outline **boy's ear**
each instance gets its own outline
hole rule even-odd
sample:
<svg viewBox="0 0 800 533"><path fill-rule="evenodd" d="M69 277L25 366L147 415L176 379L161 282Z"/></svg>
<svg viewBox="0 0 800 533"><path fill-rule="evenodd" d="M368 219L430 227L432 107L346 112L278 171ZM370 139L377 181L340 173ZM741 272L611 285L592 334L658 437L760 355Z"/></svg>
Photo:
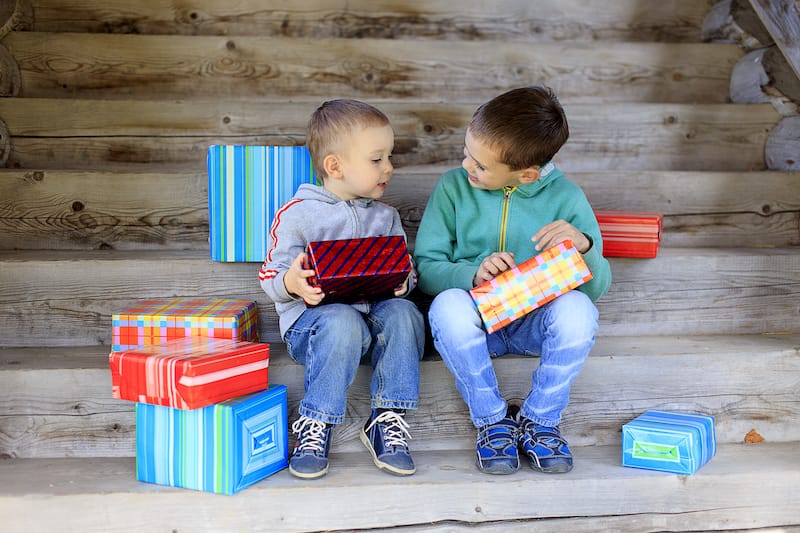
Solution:
<svg viewBox="0 0 800 533"><path fill-rule="evenodd" d="M342 174L340 162L337 156L332 154L328 154L323 160L323 165L324 171L325 176L330 177L335 179L340 178Z"/></svg>
<svg viewBox="0 0 800 533"><path fill-rule="evenodd" d="M540 167L536 166L532 166L524 170L523 171L520 177L520 183L525 184L532 183L541 177Z"/></svg>

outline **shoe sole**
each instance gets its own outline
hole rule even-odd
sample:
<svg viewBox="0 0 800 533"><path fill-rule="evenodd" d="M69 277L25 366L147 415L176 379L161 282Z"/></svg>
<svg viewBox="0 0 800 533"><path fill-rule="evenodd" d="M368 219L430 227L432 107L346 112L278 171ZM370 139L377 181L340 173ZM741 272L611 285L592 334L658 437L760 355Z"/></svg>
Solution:
<svg viewBox="0 0 800 533"><path fill-rule="evenodd" d="M328 468L327 466L322 470L318 472L307 473L303 472L299 472L292 469L291 464L288 469L290 473L294 476L298 478L305 479L315 479L323 476L328 473Z"/></svg>
<svg viewBox="0 0 800 533"><path fill-rule="evenodd" d="M517 472L519 468L519 463L516 468L508 469L504 469L490 470L482 467L480 462L476 460L476 466L479 471L486 474L493 475L509 475Z"/></svg>
<svg viewBox="0 0 800 533"><path fill-rule="evenodd" d="M572 464L568 464L562 463L557 465L553 467L541 467L536 460L528 456L530 468L534 470L543 473L552 474L567 473L572 470L573 466Z"/></svg>
<svg viewBox="0 0 800 533"><path fill-rule="evenodd" d="M406 476L414 474L416 472L416 468L409 470L404 470L393 466L387 463L380 461L375 452L369 440L369 438L362 428L359 434L360 440L371 454L374 464L380 469L392 474L399 476Z"/></svg>

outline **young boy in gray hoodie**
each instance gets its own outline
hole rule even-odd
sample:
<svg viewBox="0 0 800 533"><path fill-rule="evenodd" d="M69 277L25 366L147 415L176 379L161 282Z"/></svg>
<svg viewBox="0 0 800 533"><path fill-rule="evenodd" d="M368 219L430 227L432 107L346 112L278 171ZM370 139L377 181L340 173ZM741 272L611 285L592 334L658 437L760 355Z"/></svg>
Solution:
<svg viewBox="0 0 800 533"><path fill-rule="evenodd" d="M291 359L305 366L305 394L298 408L300 417L291 427L297 438L288 468L294 476L309 479L327 474L332 426L344 421L347 393L361 363L368 362L374 367L370 388L372 413L359 434L378 468L397 475L412 475L416 470L408 448L409 430L403 417L406 409L417 409L419 378L419 363L424 351L424 318L413 303L403 298L416 286L415 271L394 291L394 298L352 304L324 302L322 289L308 283L315 271L305 268L307 245L312 241L405 235L397 209L379 201L394 172L390 159L395 139L387 116L373 106L354 100L341 99L324 102L311 116L306 139L317 176L323 186L304 184L276 214L269 234L267 257L259 272L260 284L278 312L280 331Z"/></svg>

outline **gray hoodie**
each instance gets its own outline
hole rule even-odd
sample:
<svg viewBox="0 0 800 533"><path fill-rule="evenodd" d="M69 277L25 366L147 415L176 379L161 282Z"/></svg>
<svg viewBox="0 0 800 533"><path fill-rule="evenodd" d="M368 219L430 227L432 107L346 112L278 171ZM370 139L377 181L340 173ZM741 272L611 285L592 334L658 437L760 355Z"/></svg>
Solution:
<svg viewBox="0 0 800 533"><path fill-rule="evenodd" d="M279 316L280 333L283 338L286 331L299 317L307 307L303 300L288 293L283 280L285 273L299 254L305 252L308 243L316 241L383 236L405 235L398 212L395 208L382 202L363 198L345 201L320 186L303 184L291 199L275 214L268 238L267 257L259 272L259 279L262 288L273 303ZM409 278L407 295L416 285L416 271ZM351 304L362 312L368 312L368 304Z"/></svg>

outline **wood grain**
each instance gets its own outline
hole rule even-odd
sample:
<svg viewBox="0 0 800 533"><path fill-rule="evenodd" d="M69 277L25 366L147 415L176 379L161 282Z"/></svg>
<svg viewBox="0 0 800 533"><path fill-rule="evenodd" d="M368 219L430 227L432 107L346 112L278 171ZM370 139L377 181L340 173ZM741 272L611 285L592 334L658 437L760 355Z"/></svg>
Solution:
<svg viewBox="0 0 800 533"><path fill-rule="evenodd" d="M279 37L134 35L15 32L4 41L16 59L21 80L20 96L31 98L187 98L198 97L319 100L344 95L355 98L412 100L416 102L471 102L487 100L511 87L533 84L549 84L563 100L605 102L674 102L725 103L731 70L743 52L734 44L688 43L608 43L601 47L581 42L522 46L514 42L497 42L488 48L484 42L365 39L303 39Z"/></svg>
<svg viewBox="0 0 800 533"><path fill-rule="evenodd" d="M203 35L245 35L323 38L329 37L406 39L513 40L530 42L580 40L672 41L695 42L699 41L701 21L715 0L669 0L643 3L639 0L617 0L611 3L600 0L536 0L532 1L500 0L488 4L480 0L461 1L456 11L447 0L403 2L388 0L317 0L309 4L297 5L279 0L182 0L150 0L135 2L110 0L100 3L90 0L31 0L36 12L34 30L49 31Z"/></svg>
<svg viewBox="0 0 800 533"><path fill-rule="evenodd" d="M268 103L239 100L146 101L142 100L76 100L10 98L0 99L0 116L7 124L13 148L6 165L13 168L131 168L138 167L203 171L207 147L212 144L303 144L308 117L317 104L309 103ZM571 138L554 159L567 171L634 170L764 170L763 150L767 135L780 117L771 105L691 104L609 104L601 106L568 102L564 105L570 124ZM450 163L461 161L464 130L477 105L381 102L377 104L390 117L395 133L395 161L398 166Z"/></svg>

